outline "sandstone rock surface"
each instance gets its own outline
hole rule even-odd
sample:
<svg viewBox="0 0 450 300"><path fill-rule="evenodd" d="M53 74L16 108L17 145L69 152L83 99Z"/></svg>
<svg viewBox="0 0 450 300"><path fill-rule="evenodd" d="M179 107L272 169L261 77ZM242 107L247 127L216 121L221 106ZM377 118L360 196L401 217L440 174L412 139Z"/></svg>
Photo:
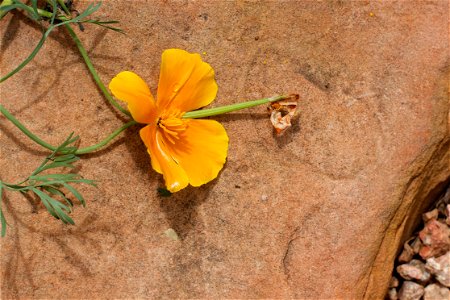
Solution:
<svg viewBox="0 0 450 300"><path fill-rule="evenodd" d="M448 1L368 2L357 1L287 2L201 1L195 2L105 1L98 16L120 21L127 34L122 35L89 25L79 34L104 82L123 70L132 70L146 79L154 93L157 84L161 51L174 47L200 53L215 68L219 91L215 106L284 93L300 93L299 122L281 138L275 137L264 106L215 118L223 123L230 137L230 148L226 166L217 179L202 188L189 188L168 198L160 198L155 190L163 184L160 175L151 170L149 158L138 134L138 127L130 129L108 148L86 156L78 165L80 175L98 180L98 188L82 187L88 203L87 208L77 207L72 215L77 226L65 226L50 217L44 208L19 195L8 193L3 198L6 216L10 224L7 237L1 240L1 298L261 298L383 298L387 289L396 252L420 220L420 215L449 177L449 56ZM31 129L52 144L60 143L72 130L80 135L82 147L95 143L124 122L101 96L69 37L61 30L54 33L34 60L21 72L0 85L0 101ZM0 116L0 179L14 182L28 175L46 154L4 118ZM6 16L0 23L0 74L5 74L25 58L40 38L40 29L19 14ZM169 238L165 233L171 227L179 239ZM80 10L88 2L76 2Z"/></svg>

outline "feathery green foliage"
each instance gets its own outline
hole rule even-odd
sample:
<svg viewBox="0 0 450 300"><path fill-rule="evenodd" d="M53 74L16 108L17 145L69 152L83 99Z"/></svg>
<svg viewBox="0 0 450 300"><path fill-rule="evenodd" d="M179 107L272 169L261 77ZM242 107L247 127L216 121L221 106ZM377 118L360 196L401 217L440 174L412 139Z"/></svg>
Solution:
<svg viewBox="0 0 450 300"><path fill-rule="evenodd" d="M94 181L82 178L79 174L71 173L53 173L54 169L61 168L74 168L73 163L80 159L75 154L77 147L72 145L80 138L72 134L60 145L34 170L30 176L21 182L16 184L11 184L0 181L0 213L1 235L5 237L7 223L1 207L2 194L3 190L14 191L24 193L30 192L39 198L50 214L64 223L73 225L74 221L67 215L72 212L73 203L66 193L69 192L84 206L86 205L84 197L80 193L73 185L82 183L95 186Z"/></svg>

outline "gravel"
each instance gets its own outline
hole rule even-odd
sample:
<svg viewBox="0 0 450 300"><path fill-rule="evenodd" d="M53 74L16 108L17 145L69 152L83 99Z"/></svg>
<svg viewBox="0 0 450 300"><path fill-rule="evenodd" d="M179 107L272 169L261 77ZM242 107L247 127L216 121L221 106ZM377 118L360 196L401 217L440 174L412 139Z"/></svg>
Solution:
<svg viewBox="0 0 450 300"><path fill-rule="evenodd" d="M436 203L434 208L422 215L423 220L422 229L405 242L403 249L397 260L393 275L389 284L389 288L387 292L386 298L393 300L412 300L416 299L433 300L450 300L450 190L449 186L446 191L441 196Z"/></svg>

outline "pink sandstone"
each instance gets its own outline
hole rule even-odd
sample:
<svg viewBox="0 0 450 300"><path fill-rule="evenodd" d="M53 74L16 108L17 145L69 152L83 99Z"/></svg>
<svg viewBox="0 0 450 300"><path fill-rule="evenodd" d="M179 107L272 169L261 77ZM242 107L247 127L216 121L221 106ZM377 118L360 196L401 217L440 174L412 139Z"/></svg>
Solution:
<svg viewBox="0 0 450 300"><path fill-rule="evenodd" d="M299 121L281 138L275 137L264 106L215 118L225 126L230 138L229 155L225 167L218 178L206 186L187 189L169 198L160 198L155 190L162 185L161 176L151 170L149 157L135 127L127 131L108 148L86 156L78 164L79 174L98 180L98 188L80 187L88 202L86 209L77 206L72 214L77 226L64 226L49 216L43 207L20 195L8 193L3 198L6 217L10 224L7 236L1 240L1 297L5 299L78 298L102 299L127 298L383 298L387 290L397 250L411 234L429 203L449 177L449 60L448 1L442 1L348 1L267 1L263 2L227 1L104 1L98 17L117 20L128 34L122 35L87 24L84 34L77 30L105 84L121 70L131 70L141 75L156 92L161 51L174 47L200 53L215 68L219 91L215 106L291 92L300 93ZM24 70L0 85L0 101L31 129L52 144L60 142L73 130L82 137L81 146L88 146L96 142L124 122L101 96L68 35L62 30L57 30L37 56ZM47 153L26 138L4 118L0 116L0 179L7 181L17 181L30 173ZM40 29L18 13L0 20L0 67L2 75L20 63L40 38ZM164 232L172 228L180 239L169 238ZM83 1L76 4L80 11L88 3Z"/></svg>

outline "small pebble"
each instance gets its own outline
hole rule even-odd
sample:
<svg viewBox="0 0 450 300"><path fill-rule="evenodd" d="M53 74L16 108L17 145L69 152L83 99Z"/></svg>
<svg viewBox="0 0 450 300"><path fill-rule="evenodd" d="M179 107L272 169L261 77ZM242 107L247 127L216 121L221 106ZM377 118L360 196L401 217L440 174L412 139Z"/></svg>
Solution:
<svg viewBox="0 0 450 300"><path fill-rule="evenodd" d="M164 233L166 236L173 240L180 240L180 239L178 235L174 229L170 228L166 230L165 229Z"/></svg>
<svg viewBox="0 0 450 300"><path fill-rule="evenodd" d="M401 277L407 280L417 280L421 282L427 282L430 278L430 273L426 271L424 263L418 260L414 259L409 263L407 264L403 264L397 267L397 271Z"/></svg>
<svg viewBox="0 0 450 300"><path fill-rule="evenodd" d="M424 245L420 251L419 254L423 259L427 259L431 257L439 256L445 253L449 250L450 246L450 229L446 224L442 223L437 220L432 219L428 221L425 225L424 229L419 232L419 236Z"/></svg>
<svg viewBox="0 0 450 300"><path fill-rule="evenodd" d="M391 300L398 300L398 294L396 289L394 288L392 288L388 290L388 298Z"/></svg>
<svg viewBox="0 0 450 300"><path fill-rule="evenodd" d="M438 284L431 284L426 287L425 286L424 296L424 300L437 300L450 299L450 291L449 289Z"/></svg>
<svg viewBox="0 0 450 300"><path fill-rule="evenodd" d="M418 254L423 245L419 237L416 237L411 246L412 246L412 247L414 254Z"/></svg>
<svg viewBox="0 0 450 300"><path fill-rule="evenodd" d="M402 252L398 258L398 261L401 263L407 263L411 261L415 253L414 254L414 249L406 242L404 245L403 251Z"/></svg>
<svg viewBox="0 0 450 300"><path fill-rule="evenodd" d="M432 258L427 259L426 265L426 269L437 278L435 279L440 282L443 286L450 287L450 251L446 253L446 254L436 258L432 257Z"/></svg>
<svg viewBox="0 0 450 300"><path fill-rule="evenodd" d="M438 209L434 209L431 211L427 212L422 215L422 218L425 223L432 219L436 220L438 217L438 213L439 215Z"/></svg>
<svg viewBox="0 0 450 300"><path fill-rule="evenodd" d="M389 288L395 288L399 286L399 280L394 276L392 276L390 281L389 284Z"/></svg>
<svg viewBox="0 0 450 300"><path fill-rule="evenodd" d="M268 200L268 196L266 194L262 194L264 195L261 195L261 200L263 201L267 201Z"/></svg>
<svg viewBox="0 0 450 300"><path fill-rule="evenodd" d="M419 300L422 296L424 294L424 290L423 286L411 281L405 281L402 286L398 294L398 298L401 300Z"/></svg>

